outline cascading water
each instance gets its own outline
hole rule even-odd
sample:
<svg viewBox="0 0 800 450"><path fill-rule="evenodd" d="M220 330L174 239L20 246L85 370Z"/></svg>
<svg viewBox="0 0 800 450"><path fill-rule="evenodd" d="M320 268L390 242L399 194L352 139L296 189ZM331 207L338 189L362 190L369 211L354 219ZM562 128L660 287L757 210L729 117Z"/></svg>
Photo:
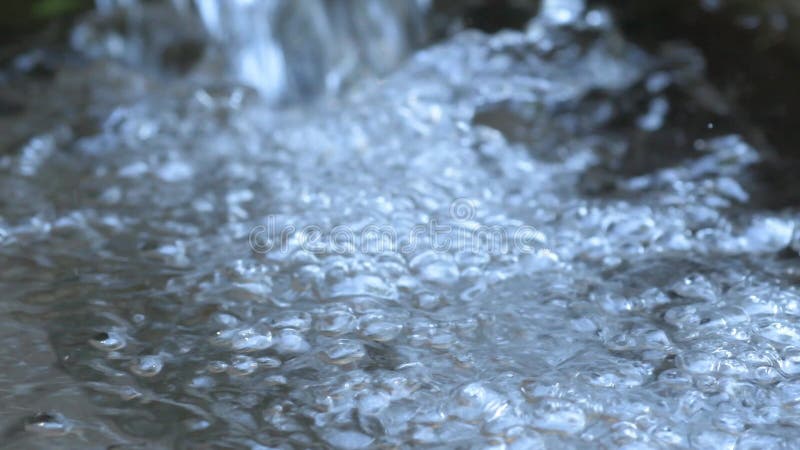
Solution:
<svg viewBox="0 0 800 450"><path fill-rule="evenodd" d="M702 56L686 46L671 45L652 55L623 40L608 13L575 0L548 0L524 31L464 32L414 54L379 82L367 75L340 95L323 96L314 104L277 108L271 101L339 87L364 66L383 72L412 47L406 29L414 2L198 2L99 2L99 12L76 27L71 40L87 59L58 65L46 81L20 68L0 80L19 108L0 116L7 152L0 154L0 368L0 428L7 448L508 448L790 448L800 437L800 291L797 287L798 209L766 210L757 203L749 168L764 157L725 123L726 106L704 80ZM199 18L222 47L201 52L194 64L178 64L171 58L205 39ZM234 79L258 86L262 94L243 86Z"/></svg>
<svg viewBox="0 0 800 450"><path fill-rule="evenodd" d="M97 14L76 29L72 39L75 47L94 56L109 55L127 59L135 65L149 60L156 65L161 64L175 42L211 40L207 64L223 66L217 72L254 87L269 101L295 100L312 97L322 92L334 92L360 73L386 74L425 39L424 13L429 6L422 0L369 0L356 3L346 0L303 0L174 0L170 2L114 1L98 1ZM185 56L186 48L172 49L175 57ZM197 27L205 27L206 37L197 32Z"/></svg>
<svg viewBox="0 0 800 450"><path fill-rule="evenodd" d="M209 32L226 47L233 66L240 79L257 87L269 98L275 98L287 92L314 93L321 89L336 91L357 70L367 68L384 74L397 65L421 38L422 12L415 0L387 1L369 1L357 4L347 1L332 1L312 0L298 3L290 0L278 0L257 2L245 1L195 0L200 14Z"/></svg>

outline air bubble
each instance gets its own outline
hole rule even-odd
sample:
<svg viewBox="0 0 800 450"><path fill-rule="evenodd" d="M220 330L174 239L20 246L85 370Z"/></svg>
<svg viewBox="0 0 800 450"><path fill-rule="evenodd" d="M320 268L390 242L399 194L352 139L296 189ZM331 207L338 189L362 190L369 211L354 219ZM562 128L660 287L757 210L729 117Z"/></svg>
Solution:
<svg viewBox="0 0 800 450"><path fill-rule="evenodd" d="M307 352L310 348L309 344L305 339L301 332L290 328L286 328L277 332L274 338L274 349L279 353L285 355L293 355Z"/></svg>
<svg viewBox="0 0 800 450"><path fill-rule="evenodd" d="M351 278L345 279L333 285L328 296L333 299L343 297L366 296L370 296L382 299L392 300L397 298L397 293L395 289L376 276L366 275L361 275Z"/></svg>
<svg viewBox="0 0 800 450"><path fill-rule="evenodd" d="M544 431L556 431L571 434L577 434L585 428L587 421L586 415L582 409L568 401L554 398L541 398L536 400L530 424L533 428Z"/></svg>
<svg viewBox="0 0 800 450"><path fill-rule="evenodd" d="M96 333L88 342L94 347L100 350L107 351L115 351L124 348L126 344L124 337L120 334L113 331Z"/></svg>
<svg viewBox="0 0 800 450"><path fill-rule="evenodd" d="M357 431L349 430L329 429L323 432L322 436L325 441L334 448L338 448L346 450L354 450L367 448L373 443L374 438Z"/></svg>
<svg viewBox="0 0 800 450"><path fill-rule="evenodd" d="M25 431L46 436L60 436L70 432L72 426L62 414L51 412L40 412L27 419L24 426Z"/></svg>
<svg viewBox="0 0 800 450"><path fill-rule="evenodd" d="M361 318L359 323L360 333L364 338L379 342L385 342L394 339L402 330L402 325L387 320L380 315L368 315Z"/></svg>
<svg viewBox="0 0 800 450"><path fill-rule="evenodd" d="M236 376L245 376L254 373L258 368L258 362L251 357L244 355L234 356L227 368L227 372L231 375Z"/></svg>
<svg viewBox="0 0 800 450"><path fill-rule="evenodd" d="M355 317L350 311L338 308L334 308L321 313L319 316L316 323L316 327L321 333L332 336L345 334L351 332L356 328L357 324Z"/></svg>
<svg viewBox="0 0 800 450"><path fill-rule="evenodd" d="M253 328L246 328L242 329L237 329L220 331L212 338L212 342L217 345L228 347L232 350L238 352L251 352L263 350L270 348L273 344L273 338L271 333L266 330L257 330Z"/></svg>
<svg viewBox="0 0 800 450"><path fill-rule="evenodd" d="M428 251L420 254L413 258L409 263L409 267L420 275L423 280L433 283L445 285L451 285L457 282L460 276L460 272L457 264L449 254L433 251Z"/></svg>
<svg viewBox="0 0 800 450"><path fill-rule="evenodd" d="M337 365L345 365L359 360L365 356L366 352L364 346L355 341L345 340L340 340L332 347L322 353L322 358L329 363Z"/></svg>
<svg viewBox="0 0 800 450"><path fill-rule="evenodd" d="M164 363L161 357L156 355L149 355L136 358L131 365L131 371L135 374L142 377L153 377L159 374L162 370L164 366Z"/></svg>

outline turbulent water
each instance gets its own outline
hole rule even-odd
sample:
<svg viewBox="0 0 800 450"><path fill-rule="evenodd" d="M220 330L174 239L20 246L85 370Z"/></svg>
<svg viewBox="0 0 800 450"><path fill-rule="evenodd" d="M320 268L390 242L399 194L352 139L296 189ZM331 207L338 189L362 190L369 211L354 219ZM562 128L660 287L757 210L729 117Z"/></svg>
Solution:
<svg viewBox="0 0 800 450"><path fill-rule="evenodd" d="M209 78L223 78L235 80L257 88L264 100L274 103L306 99L324 92L339 91L363 73L385 74L395 67L411 50L425 40L426 30L424 12L430 8L426 0L365 0L356 5L348 0L178 0L149 2L140 0L97 0L97 13L76 27L71 36L73 46L93 57L114 57L139 67L183 73L200 59L205 68L194 72Z"/></svg>
<svg viewBox="0 0 800 450"><path fill-rule="evenodd" d="M763 156L742 137L722 128L725 107L704 82L702 59L689 48L674 46L652 56L622 40L604 11L584 10L577 1L551 1L523 32L464 32L415 54L388 78L364 80L340 97L328 97L311 106L276 110L252 89L191 78L172 80L103 57L59 66L49 81L30 75L5 77L3 91L18 104L4 109L0 185L0 341L2 442L9 448L563 448L789 448L800 436L800 348L797 210L765 211L752 199L747 169ZM673 114L699 121L672 123Z"/></svg>

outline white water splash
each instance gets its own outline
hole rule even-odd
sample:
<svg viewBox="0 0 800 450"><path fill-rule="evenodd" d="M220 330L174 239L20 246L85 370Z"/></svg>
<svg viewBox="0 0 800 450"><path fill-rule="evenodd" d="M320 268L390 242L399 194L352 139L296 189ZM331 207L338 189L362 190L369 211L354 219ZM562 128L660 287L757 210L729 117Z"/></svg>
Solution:
<svg viewBox="0 0 800 450"><path fill-rule="evenodd" d="M97 0L97 12L75 30L72 40L75 47L94 57L105 55L127 60L135 66L146 62L158 66L170 51L169 46L182 40L206 40L206 66L223 65L222 75L257 88L266 99L273 102L311 98L323 92L336 92L354 78L365 73L383 75L392 69L425 39L424 18L428 2L417 0L367 0L355 2L347 0L173 0L169 2L143 2L139 0Z"/></svg>

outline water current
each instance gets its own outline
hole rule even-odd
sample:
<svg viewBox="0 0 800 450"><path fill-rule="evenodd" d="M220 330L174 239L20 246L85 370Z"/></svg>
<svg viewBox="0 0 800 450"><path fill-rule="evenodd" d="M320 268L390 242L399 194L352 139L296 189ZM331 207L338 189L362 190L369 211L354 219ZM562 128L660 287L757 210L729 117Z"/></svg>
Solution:
<svg viewBox="0 0 800 450"><path fill-rule="evenodd" d="M76 26L72 39L81 60L61 60L47 79L25 73L42 55L34 51L19 58L17 74L4 74L2 88L18 102L1 114L5 152L0 155L0 439L7 448L282 448L705 448L791 448L800 436L799 209L765 210L755 203L747 170L764 156L741 131L725 126L726 105L704 79L703 57L688 46L670 45L653 55L624 40L607 12L573 0L549 0L524 30L489 34L468 30L416 51L425 4L371 2L349 14L345 2L202 1L172 3L98 2L99 10ZM213 48L188 73L164 58L179 35L210 34ZM175 8L202 27L168 27L169 17L150 8ZM106 23L116 13L129 22L123 34ZM290 31L305 26L314 32L302 43ZM155 26L171 35L138 30Z"/></svg>

